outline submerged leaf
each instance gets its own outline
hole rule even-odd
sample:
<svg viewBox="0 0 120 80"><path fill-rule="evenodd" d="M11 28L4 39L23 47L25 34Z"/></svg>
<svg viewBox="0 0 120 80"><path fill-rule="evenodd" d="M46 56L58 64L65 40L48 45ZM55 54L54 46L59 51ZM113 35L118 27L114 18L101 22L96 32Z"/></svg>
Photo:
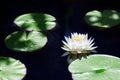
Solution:
<svg viewBox="0 0 120 80"><path fill-rule="evenodd" d="M24 29L28 31L42 31L49 30L55 27L56 25L55 19L56 20L53 16L52 16L48 14L38 13L27 13L29 14L24 14L17 17L14 21L15 24L19 27Z"/></svg>
<svg viewBox="0 0 120 80"><path fill-rule="evenodd" d="M16 51L29 52L31 52L39 49L43 47L44 47L47 42L47 37L43 34L39 32L33 31L29 33L28 32L28 36L26 32L21 32L23 31L19 32L21 31L17 31L11 34L6 37L5 42L8 48Z"/></svg>
<svg viewBox="0 0 120 80"><path fill-rule="evenodd" d="M114 57L115 56L103 55L98 54L96 55L91 55L87 57L87 59L84 58L80 59L82 60L78 59L72 62L69 66L69 70L72 74L73 79L76 80L120 80L120 76L119 78L120 72L120 58Z"/></svg>
<svg viewBox="0 0 120 80"><path fill-rule="evenodd" d="M0 57L0 80L22 80L26 74L26 69L25 65L18 60L16 60L12 58L8 57Z"/></svg>

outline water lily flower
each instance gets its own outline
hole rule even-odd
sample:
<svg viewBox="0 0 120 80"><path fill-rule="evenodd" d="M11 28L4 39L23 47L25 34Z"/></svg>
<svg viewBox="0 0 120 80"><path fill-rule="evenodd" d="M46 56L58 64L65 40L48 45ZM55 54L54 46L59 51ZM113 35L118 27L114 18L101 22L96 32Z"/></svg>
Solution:
<svg viewBox="0 0 120 80"><path fill-rule="evenodd" d="M95 51L95 49L98 47L96 46L93 47L93 45L96 43L92 42L95 40L90 37L88 40L88 34L73 33L72 34L71 32L71 36L69 37L65 37L65 40L67 41L62 41L64 45L62 46L64 47L60 47L64 50L68 52L67 53L63 55L68 55L69 53L73 54L77 54L88 53Z"/></svg>

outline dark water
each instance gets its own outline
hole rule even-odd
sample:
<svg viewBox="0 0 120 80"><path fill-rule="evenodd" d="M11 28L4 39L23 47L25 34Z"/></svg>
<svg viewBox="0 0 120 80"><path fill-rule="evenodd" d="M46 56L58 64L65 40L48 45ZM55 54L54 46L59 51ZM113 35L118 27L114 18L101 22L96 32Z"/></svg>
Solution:
<svg viewBox="0 0 120 80"><path fill-rule="evenodd" d="M66 57L61 57L62 53L64 53L64 51L60 48L62 45L61 41L64 37L64 35L69 35L70 31L71 32L88 33L90 37L91 36L96 39L95 40L96 44L98 47L97 51L101 54L106 54L113 55L119 57L120 57L120 32L120 28L119 26L111 29L103 30L99 30L89 26L84 22L84 17L85 13L91 10L95 10L96 9L101 11L105 9L113 9L119 11L119 4L117 1L113 0L79 0L73 4L67 0L20 0L16 0L10 1L4 0L4 1L0 3L2 5L1 9L2 17L0 33L0 41L1 39L0 46L0 55L3 56L9 56L18 59L26 65L27 69L27 74L24 80L72 80L67 68L68 66L66 59ZM49 40L46 46L42 49L38 51L31 53L14 52L14 51L7 49L4 42L5 37L9 34L19 29L13 24L13 20L18 16L25 13L29 13L30 12L41 12L50 14L56 17L58 25L55 29L47 33L48 39ZM69 8L72 8L74 12L73 13L72 17L70 19L70 23L68 24L66 20L67 16L67 12Z"/></svg>

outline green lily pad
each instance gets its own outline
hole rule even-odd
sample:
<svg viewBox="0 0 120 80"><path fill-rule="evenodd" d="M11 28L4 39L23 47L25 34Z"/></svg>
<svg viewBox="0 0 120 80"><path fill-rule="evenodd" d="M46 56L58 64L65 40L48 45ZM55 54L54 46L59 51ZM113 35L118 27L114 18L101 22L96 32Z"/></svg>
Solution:
<svg viewBox="0 0 120 80"><path fill-rule="evenodd" d="M8 57L0 57L0 80L22 80L26 74L26 69L25 65L18 60L16 60L12 58Z"/></svg>
<svg viewBox="0 0 120 80"><path fill-rule="evenodd" d="M70 64L69 66L69 70L72 74L72 76L73 80L120 80L120 58L114 57L114 56L98 54L96 55L91 55L86 58L88 59L84 58L80 59L82 60L78 59L77 59Z"/></svg>
<svg viewBox="0 0 120 80"><path fill-rule="evenodd" d="M33 31L29 33L24 32L20 31L15 31L17 32L14 32L6 37L5 41L6 45L9 49L11 49L15 51L30 52L35 51L43 47L44 47L47 42L47 37L43 34L39 32Z"/></svg>
<svg viewBox="0 0 120 80"><path fill-rule="evenodd" d="M38 13L27 13L29 14L24 14L17 17L14 21L15 24L19 27L24 29L28 31L42 31L49 30L55 27L56 25L55 19L56 20L53 16L52 16L48 14Z"/></svg>
<svg viewBox="0 0 120 80"><path fill-rule="evenodd" d="M86 12L85 19L86 21L89 25L101 28L110 28L115 26L119 24L120 24L120 13L114 10L105 10L102 12L96 10L92 10L94 11L91 11L87 13Z"/></svg>

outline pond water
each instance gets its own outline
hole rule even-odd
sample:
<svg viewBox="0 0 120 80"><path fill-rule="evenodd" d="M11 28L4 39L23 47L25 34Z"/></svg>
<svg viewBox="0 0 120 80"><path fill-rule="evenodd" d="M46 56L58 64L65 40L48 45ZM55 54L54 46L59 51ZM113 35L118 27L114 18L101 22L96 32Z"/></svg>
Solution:
<svg viewBox="0 0 120 80"><path fill-rule="evenodd" d="M75 3L73 4L67 0L68 1L60 0L14 0L10 2L6 0L5 1L1 3L5 5L3 5L2 9L4 9L3 14L4 15L2 19L0 33L1 42L0 43L1 47L0 48L0 55L3 56L7 56L12 57L18 59L26 65L27 69L27 74L23 80L72 80L71 75L68 71L67 66L68 68L67 57L61 57L62 53L64 53L64 51L60 48L62 45L61 39L62 40L64 39L64 35L68 36L70 32L88 33L90 38L91 37L95 38L96 45L98 46L97 50L99 54L106 54L113 55L119 57L120 57L120 34L120 27L118 26L110 29L102 30L97 29L92 27L85 23L84 18L85 13L92 10L99 10L101 11L105 9L113 9L118 11L119 9L119 5L117 1L113 0L107 1L109 0L89 0L91 1L85 0L79 0ZM16 52L8 49L5 44L4 41L5 37L9 34L15 31L19 30L13 22L16 17L20 15L25 13L29 13L30 12L40 12L47 13L56 17L57 21L58 24L54 30L47 32L48 40L48 42L46 46L40 50L35 52L30 53ZM66 16L68 16L67 13L68 8L72 8L74 12L71 18L67 18ZM70 26L67 22L68 19L70 19ZM5 4L8 3L7 5Z"/></svg>

